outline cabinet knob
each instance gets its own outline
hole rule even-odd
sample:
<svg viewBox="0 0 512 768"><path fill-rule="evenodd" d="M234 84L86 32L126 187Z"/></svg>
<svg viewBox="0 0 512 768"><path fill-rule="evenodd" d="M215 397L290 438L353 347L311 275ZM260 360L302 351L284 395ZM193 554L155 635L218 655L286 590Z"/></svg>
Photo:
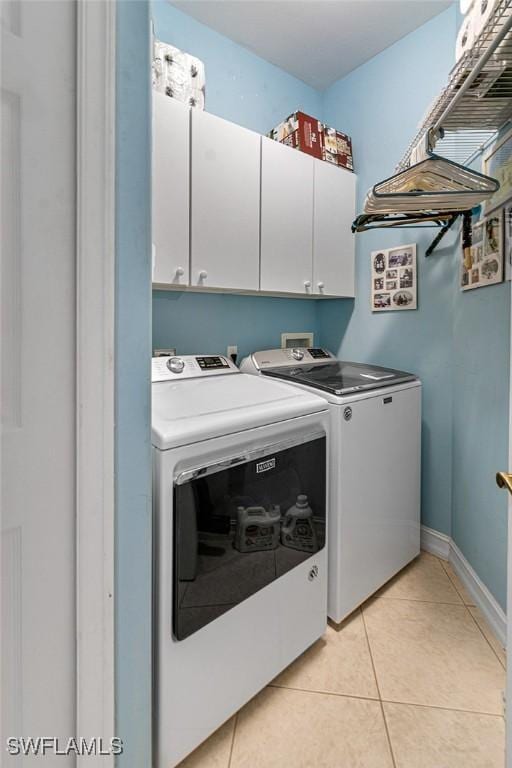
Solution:
<svg viewBox="0 0 512 768"><path fill-rule="evenodd" d="M199 280L204 280L206 279L208 275L207 271L203 270L202 269L199 273Z"/></svg>
<svg viewBox="0 0 512 768"><path fill-rule="evenodd" d="M308 281L304 281L304 286L307 290L308 289L311 287L311 281L307 280Z"/></svg>
<svg viewBox="0 0 512 768"><path fill-rule="evenodd" d="M324 287L324 282L321 281L317 283L317 286L319 290L322 290Z"/></svg>
<svg viewBox="0 0 512 768"><path fill-rule="evenodd" d="M175 273L177 277L180 277L184 275L184 270L180 265L178 268L177 266Z"/></svg>

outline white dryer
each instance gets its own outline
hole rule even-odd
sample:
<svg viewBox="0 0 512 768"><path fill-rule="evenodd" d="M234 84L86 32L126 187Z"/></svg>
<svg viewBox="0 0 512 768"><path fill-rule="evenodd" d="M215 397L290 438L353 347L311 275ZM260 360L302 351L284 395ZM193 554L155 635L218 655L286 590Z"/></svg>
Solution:
<svg viewBox="0 0 512 768"><path fill-rule="evenodd" d="M326 553L328 413L325 400L284 383L264 380L242 374L231 361L219 355L153 359L152 432L154 467L154 652L155 756L158 768L175 766L324 632L327 612L327 557Z"/></svg>
<svg viewBox="0 0 512 768"><path fill-rule="evenodd" d="M336 622L342 620L415 557L420 550L421 400L421 382L412 374L382 367L337 360L333 354L321 348L298 348L259 351L242 361L241 371L262 375L269 381L281 380L322 396L328 404L331 421L328 616Z"/></svg>

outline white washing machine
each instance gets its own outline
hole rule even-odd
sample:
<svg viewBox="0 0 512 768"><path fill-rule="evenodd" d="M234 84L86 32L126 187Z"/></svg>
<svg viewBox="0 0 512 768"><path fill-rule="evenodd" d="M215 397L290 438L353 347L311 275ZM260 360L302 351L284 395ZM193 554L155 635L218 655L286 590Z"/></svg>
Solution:
<svg viewBox="0 0 512 768"><path fill-rule="evenodd" d="M221 356L189 356L152 359L152 433L154 468L154 633L155 755L158 768L175 766L324 632L327 612L327 556L326 552L328 411L324 399L281 382L264 380L242 374L231 361Z"/></svg>
<svg viewBox="0 0 512 768"><path fill-rule="evenodd" d="M370 365L340 361L330 352L321 348L260 350L241 362L241 371L264 375L267 381L282 380L322 396L328 404L331 423L328 616L336 622L340 622L394 575L420 553L421 408L421 382L412 374Z"/></svg>

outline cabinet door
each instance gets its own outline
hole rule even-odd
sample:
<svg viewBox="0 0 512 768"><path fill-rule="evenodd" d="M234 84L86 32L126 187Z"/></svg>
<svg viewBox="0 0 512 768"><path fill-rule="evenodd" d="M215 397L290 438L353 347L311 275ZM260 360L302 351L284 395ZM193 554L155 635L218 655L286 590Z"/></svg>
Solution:
<svg viewBox="0 0 512 768"><path fill-rule="evenodd" d="M354 264L355 238L351 231L351 225L355 217L355 204L356 176L351 172L319 160L314 160L314 210L313 263L313 292L317 295L354 296Z"/></svg>
<svg viewBox="0 0 512 768"><path fill-rule="evenodd" d="M266 138L262 138L261 220L261 290L268 291L302 293L311 293L312 271L313 186L313 158L301 152Z"/></svg>
<svg viewBox="0 0 512 768"><path fill-rule="evenodd" d="M191 215L191 286L249 290L257 290L259 278L259 218L260 174L260 135L205 112L192 110Z"/></svg>
<svg viewBox="0 0 512 768"><path fill-rule="evenodd" d="M153 282L169 284L189 285L189 208L190 110L183 104L161 93L153 92L153 148L152 171L152 230L153 252Z"/></svg>

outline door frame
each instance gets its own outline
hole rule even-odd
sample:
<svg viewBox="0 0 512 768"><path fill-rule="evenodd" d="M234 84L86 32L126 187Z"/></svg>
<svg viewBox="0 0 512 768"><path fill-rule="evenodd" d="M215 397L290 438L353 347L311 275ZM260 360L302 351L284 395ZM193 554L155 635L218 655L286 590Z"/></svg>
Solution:
<svg viewBox="0 0 512 768"><path fill-rule="evenodd" d="M507 652L506 679L505 706L506 738L506 768L512 768L512 664L510 660L512 655L512 537L512 496L508 493L508 523L507 546L507 643L506 648ZM509 283L511 295L510 326L510 364L509 369L510 373L509 388L509 441L508 472L512 472L512 279Z"/></svg>
<svg viewBox="0 0 512 768"><path fill-rule="evenodd" d="M77 656L76 699L76 732L79 737L103 737L107 747L115 732L114 688L114 482L115 286L115 49L116 2L77 0L77 102L76 201L77 223L76 252L76 382L77 394L76 417L76 652ZM114 757L78 757L78 764L108 766L114 766Z"/></svg>
<svg viewBox="0 0 512 768"><path fill-rule="evenodd" d="M506 677L505 706L506 746L506 768L512 768L512 663L511 659L512 653L512 529L512 495L507 493L508 501L507 565L507 609L506 613L507 623L506 648L507 654ZM510 362L509 369L510 376L509 381L509 431L508 472L512 472L512 279L509 283L511 297L510 318L510 343L509 358Z"/></svg>

